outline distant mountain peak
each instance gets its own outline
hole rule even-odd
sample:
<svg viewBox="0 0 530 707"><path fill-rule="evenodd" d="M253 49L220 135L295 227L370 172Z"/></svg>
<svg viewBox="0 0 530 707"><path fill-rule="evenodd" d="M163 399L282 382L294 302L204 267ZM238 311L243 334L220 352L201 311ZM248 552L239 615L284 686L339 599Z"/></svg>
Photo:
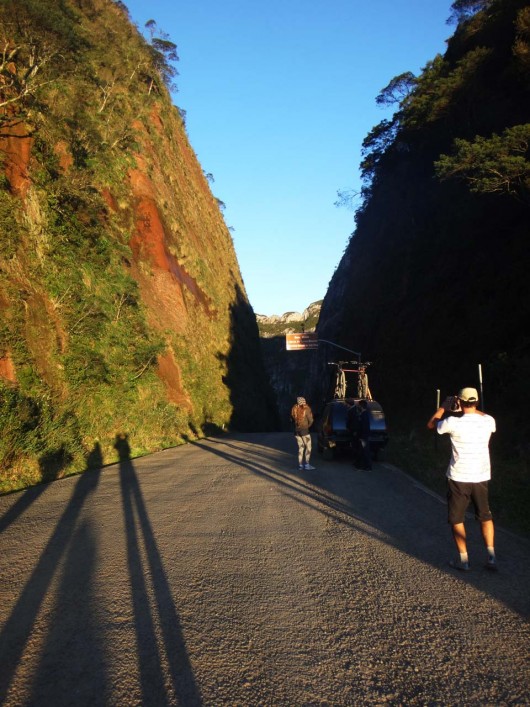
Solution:
<svg viewBox="0 0 530 707"><path fill-rule="evenodd" d="M322 303L322 299L310 304L302 313L291 311L286 312L281 315L274 314L269 316L260 314L256 314L256 318L261 336L266 337L278 336L283 334L304 331L309 332L314 331L318 320Z"/></svg>

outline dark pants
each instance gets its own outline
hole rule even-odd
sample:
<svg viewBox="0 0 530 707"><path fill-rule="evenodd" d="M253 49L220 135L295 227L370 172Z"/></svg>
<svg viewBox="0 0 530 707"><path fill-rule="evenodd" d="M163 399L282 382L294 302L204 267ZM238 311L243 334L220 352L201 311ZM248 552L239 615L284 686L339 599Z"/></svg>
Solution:
<svg viewBox="0 0 530 707"><path fill-rule="evenodd" d="M372 470L372 464L369 441L365 439L358 438L353 441L353 449L354 465L358 468L366 470Z"/></svg>

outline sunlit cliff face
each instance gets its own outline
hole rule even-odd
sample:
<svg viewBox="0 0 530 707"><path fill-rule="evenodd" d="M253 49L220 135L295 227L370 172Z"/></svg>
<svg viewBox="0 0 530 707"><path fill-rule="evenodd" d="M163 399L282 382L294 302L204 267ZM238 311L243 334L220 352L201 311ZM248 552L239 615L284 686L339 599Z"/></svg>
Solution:
<svg viewBox="0 0 530 707"><path fill-rule="evenodd" d="M86 468L86 452L97 438L105 463L115 458L114 437L125 431L132 447L145 452L202 433L206 427L228 427L236 418L246 426L270 425L267 380L260 356L257 326L245 292L232 239L204 173L190 145L182 121L153 60L152 48L129 21L126 10L110 0L94 0L86 15L78 2L59 4L46 0L21 5L24 23L10 23L1 4L0 19L6 20L22 49L17 56L16 76L27 76L25 63L31 55L31 42L39 40L52 51L39 68L39 86L15 98L7 122L5 112L0 114L0 213L5 236L0 257L0 424L14 441L5 460L0 447L0 491L3 483L2 464L28 470L25 479L43 480L49 460L55 475ZM27 419L21 427L9 411L25 406ZM9 471L9 489L16 487L18 471ZM48 24L39 12L46 6L54 16Z"/></svg>

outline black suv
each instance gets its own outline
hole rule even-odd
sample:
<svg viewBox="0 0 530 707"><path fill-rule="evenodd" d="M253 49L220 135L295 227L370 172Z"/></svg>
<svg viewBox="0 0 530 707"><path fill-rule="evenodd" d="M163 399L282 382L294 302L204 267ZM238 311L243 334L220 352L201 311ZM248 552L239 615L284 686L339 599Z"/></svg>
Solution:
<svg viewBox="0 0 530 707"><path fill-rule="evenodd" d="M317 450L327 459L332 459L337 451L347 451L351 450L352 436L347 427L347 417L350 406L359 400L351 400L337 399L327 403L321 418L317 439ZM385 416L380 404L375 401L367 401L367 406L370 416L370 448L373 459L377 458L378 452L387 444L388 438Z"/></svg>

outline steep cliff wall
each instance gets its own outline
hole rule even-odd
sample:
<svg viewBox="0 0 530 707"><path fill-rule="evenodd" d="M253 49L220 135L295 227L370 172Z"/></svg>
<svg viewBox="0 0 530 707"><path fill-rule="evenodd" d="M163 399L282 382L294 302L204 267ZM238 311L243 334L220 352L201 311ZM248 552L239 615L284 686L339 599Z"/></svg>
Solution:
<svg viewBox="0 0 530 707"><path fill-rule="evenodd" d="M356 218L357 226L323 303L318 329L320 337L336 341L374 361L372 391L395 412L396 423L410 415L425 416L434 404L437 387L445 394L455 393L461 385L478 385L478 363L483 364L486 403L489 410L506 415L503 434L510 430L521 442L530 431L522 416L528 394L529 340L526 323L530 314L530 298L527 284L530 255L528 234L530 105L528 58L530 43L530 10L522 0L484 2L485 9L459 24L444 57L436 57L418 77L398 77L383 96L388 98L394 85L405 89L393 119L376 126L365 142L365 201Z"/></svg>
<svg viewBox="0 0 530 707"><path fill-rule="evenodd" d="M0 157L4 175L0 185L2 248L0 255L0 414L4 432L0 447L1 482L3 490L83 469L89 463L104 463L116 459L115 436L127 434L133 454L173 444L205 430L225 428L270 429L277 424L275 406L261 360L257 325L246 296L231 237L188 140L179 111L172 104L162 77L167 66L165 55L147 43L130 22L123 4L109 0L31 1L3 2L0 15L4 46L9 46L9 58L0 69Z"/></svg>
<svg viewBox="0 0 530 707"><path fill-rule="evenodd" d="M272 316L256 315L259 329L264 362L271 384L275 394L280 416L282 430L292 430L292 424L290 418L290 411L298 395L307 396L310 404L316 408L318 401L311 398L312 388L310 381L310 371L317 352L313 350L286 351L286 334L296 332L314 332L318 321L321 305L321 300L309 305L302 313L292 312Z"/></svg>

